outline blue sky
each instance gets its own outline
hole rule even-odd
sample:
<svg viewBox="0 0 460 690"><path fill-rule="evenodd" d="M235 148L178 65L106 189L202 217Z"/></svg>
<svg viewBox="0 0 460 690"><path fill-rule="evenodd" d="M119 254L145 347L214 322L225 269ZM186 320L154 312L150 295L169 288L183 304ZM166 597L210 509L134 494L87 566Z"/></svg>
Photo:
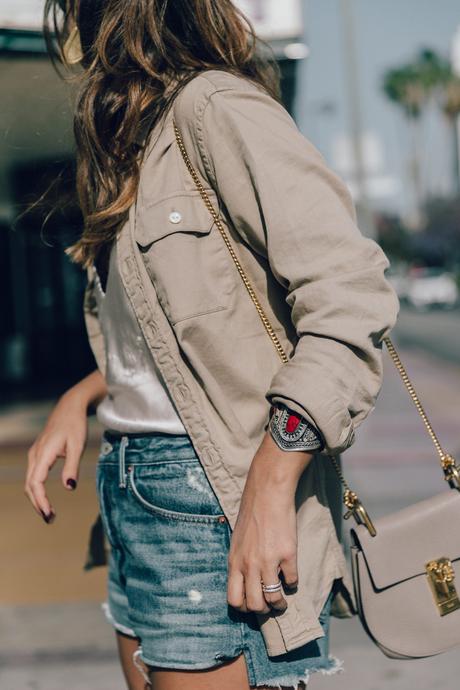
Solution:
<svg viewBox="0 0 460 690"><path fill-rule="evenodd" d="M409 134L405 121L395 106L388 102L379 87L384 70L410 60L423 47L432 48L448 56L453 35L460 22L460 0L351 0L355 22L356 52L358 60L361 110L364 129L371 135L374 157L376 190L379 196L374 203L379 206L402 208L409 203L410 191L405 170L409 150L408 143ZM300 72L299 91L296 107L296 117L300 128L323 153L331 164L343 177L347 178L344 158L340 156L340 140L348 135L347 97L343 61L343 41L339 0L308 0L306 4L306 41L310 48L310 57L303 62ZM425 187L433 192L447 192L451 183L451 142L446 124L435 112L426 117L423 130L424 152L422 167ZM325 111L320 107L326 103L334 104L334 111Z"/></svg>

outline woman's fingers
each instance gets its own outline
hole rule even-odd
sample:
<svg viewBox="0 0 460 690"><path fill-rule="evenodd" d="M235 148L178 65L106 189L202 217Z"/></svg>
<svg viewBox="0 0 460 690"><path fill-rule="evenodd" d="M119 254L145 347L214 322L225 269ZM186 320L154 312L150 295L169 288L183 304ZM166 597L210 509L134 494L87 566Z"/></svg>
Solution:
<svg viewBox="0 0 460 690"><path fill-rule="evenodd" d="M275 592L263 592L264 598L269 606L276 610L282 611L287 608L287 602L283 595L282 584L280 590ZM262 578L264 586L271 585L275 585L280 582L279 573L279 568L273 568L267 567L262 572Z"/></svg>
<svg viewBox="0 0 460 690"><path fill-rule="evenodd" d="M270 613L270 607L265 599L262 589L261 574L260 568L255 567L246 573L244 582L246 598L246 603L248 611L253 611L257 613Z"/></svg>
<svg viewBox="0 0 460 690"><path fill-rule="evenodd" d="M102 393L101 379L94 383L94 389L88 397L87 384L94 376L84 378L79 384L68 391L61 397L50 415L44 428L28 451L28 463L25 481L24 491L35 509L48 523L53 520L55 513L46 493L45 486L50 470L59 458L64 458L65 462L61 474L61 480L66 488L71 490L76 488L80 458L86 443L87 433L87 410L88 402L99 397Z"/></svg>
<svg viewBox="0 0 460 690"><path fill-rule="evenodd" d="M55 515L55 513L46 494L45 487L45 483L48 476L50 466L54 463L55 459L48 456L42 456L37 463L34 471L30 479L29 484L35 503L47 522L51 522Z"/></svg>
<svg viewBox="0 0 460 690"><path fill-rule="evenodd" d="M65 458L62 474L62 482L69 491L75 489L77 485L79 464L83 447L78 441L67 440L64 444L61 439L50 440L43 437L30 448L28 455L28 465L24 490L34 508L48 523L53 521L55 513L46 493L45 486L51 468L59 457Z"/></svg>
<svg viewBox="0 0 460 690"><path fill-rule="evenodd" d="M245 568L229 564L229 571L227 587L227 600L229 605L241 611L253 611L257 613L269 613L271 609L283 612L287 607L287 603L283 589L283 583L290 588L297 586L297 572L296 557L285 558L278 567L267 565L262 569L257 564L253 564L252 568ZM262 583L266 585L274 585L281 581L281 587L279 591L271 592L263 592ZM279 578L282 570L282 580Z"/></svg>
<svg viewBox="0 0 460 690"><path fill-rule="evenodd" d="M251 571L244 574L240 568L230 567L229 572L227 588L227 600L229 605L243 612L253 611L260 613L268 613L270 609L265 600L262 592L260 579L260 570L255 568Z"/></svg>
<svg viewBox="0 0 460 690"><path fill-rule="evenodd" d="M83 448L80 444L67 441L66 448L65 462L64 463L61 476L64 487L69 490L75 490L77 486L80 460Z"/></svg>
<svg viewBox="0 0 460 690"><path fill-rule="evenodd" d="M241 611L247 611L245 599L244 578L243 573L237 568L231 566L230 563L227 587L227 600L229 605Z"/></svg>
<svg viewBox="0 0 460 690"><path fill-rule="evenodd" d="M30 448L27 455L28 462L27 467L25 479L25 489L26 489L32 473L34 469L36 460L36 448L34 443Z"/></svg>
<svg viewBox="0 0 460 690"><path fill-rule="evenodd" d="M280 561L280 566L282 573L285 586L289 588L296 588L298 584L298 575L297 560L296 549L292 554Z"/></svg>
<svg viewBox="0 0 460 690"><path fill-rule="evenodd" d="M46 494L45 487L45 483L48 476L50 467L55 463L59 453L51 446L41 446L41 444L34 444L29 453L29 464L26 477L25 492L37 512L44 518L46 522L50 522L55 518L55 513Z"/></svg>
<svg viewBox="0 0 460 690"><path fill-rule="evenodd" d="M24 488L24 492L32 504L37 513L40 514L40 510L32 492L30 484L30 481L35 464L35 444L28 450L28 464L25 481Z"/></svg>

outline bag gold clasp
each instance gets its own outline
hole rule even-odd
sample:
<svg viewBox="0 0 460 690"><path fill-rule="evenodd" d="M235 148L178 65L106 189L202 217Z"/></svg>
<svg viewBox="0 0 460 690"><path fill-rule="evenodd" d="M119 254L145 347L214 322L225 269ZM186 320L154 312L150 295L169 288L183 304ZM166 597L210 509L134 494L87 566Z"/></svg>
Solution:
<svg viewBox="0 0 460 690"><path fill-rule="evenodd" d="M455 576L455 571L449 558L446 557L430 560L426 565L426 569L428 578L434 598L441 616L443 616L460 608L460 603L454 582Z"/></svg>

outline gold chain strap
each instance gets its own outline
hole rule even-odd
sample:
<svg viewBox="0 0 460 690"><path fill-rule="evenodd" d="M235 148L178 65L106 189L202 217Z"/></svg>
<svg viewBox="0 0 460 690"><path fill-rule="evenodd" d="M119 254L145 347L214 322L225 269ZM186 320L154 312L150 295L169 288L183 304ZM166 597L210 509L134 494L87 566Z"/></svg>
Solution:
<svg viewBox="0 0 460 690"><path fill-rule="evenodd" d="M444 473L444 477L451 487L460 489L460 468L457 466L456 461L452 455L445 452L430 422L412 383L391 339L386 336L383 340L386 345L391 358L396 367L421 418L439 456L441 466Z"/></svg>
<svg viewBox="0 0 460 690"><path fill-rule="evenodd" d="M238 258L218 214L215 210L207 194L201 181L188 156L179 129L173 119L173 125L178 146L185 164L204 202L215 222L262 322L282 362L286 364L289 360ZM390 338L386 336L383 341L422 419L430 437L440 457L441 465L446 479L452 488L460 488L460 470L457 466L454 458L444 451L424 410L406 371ZM334 455L327 453L344 488L344 502L348 510L344 517L348 518L352 514L359 524L365 524L371 534L375 536L376 532L371 520L356 494L349 486Z"/></svg>

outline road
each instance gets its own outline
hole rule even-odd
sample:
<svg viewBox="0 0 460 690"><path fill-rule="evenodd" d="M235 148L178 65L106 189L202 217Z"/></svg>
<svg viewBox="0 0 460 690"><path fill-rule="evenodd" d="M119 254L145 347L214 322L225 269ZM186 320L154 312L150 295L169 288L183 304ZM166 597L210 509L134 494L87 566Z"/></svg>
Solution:
<svg viewBox="0 0 460 690"><path fill-rule="evenodd" d="M71 495L59 486L59 470L55 470L49 487L59 513L55 524L46 526L32 513L21 491L27 445L41 426L49 408L49 404L9 410L0 423L0 499L5 519L0 535L2 566L0 570L0 614L3 624L0 628L0 689L63 690L125 690L116 657L113 633L99 609L105 593L105 568L82 572L88 527L95 515L94 471L100 430L92 422L90 440L83 464L79 489ZM384 359L384 383L375 408L363 425L358 428L355 443L343 456L344 473L374 518L446 489L433 447L387 353ZM445 447L460 458L460 363L455 362L454 314L404 315L392 337L420 394L426 410ZM367 639L358 618L333 621L331 627L331 653L344 662L344 671L334 676L314 675L309 686L314 690L338 689L345 690L450 690L458 686L458 651L419 661L397 661L388 659ZM417 342L450 341L442 345L452 353L447 361L425 351L400 345L413 328L417 333ZM434 324L448 324L437 339L430 334ZM344 523L346 535L350 525ZM422 327L420 318L427 318Z"/></svg>
<svg viewBox="0 0 460 690"><path fill-rule="evenodd" d="M402 305L397 325L394 330L402 346L422 348L426 351L436 355L444 360L460 364L460 309L448 310L438 310L425 313L421 313Z"/></svg>

